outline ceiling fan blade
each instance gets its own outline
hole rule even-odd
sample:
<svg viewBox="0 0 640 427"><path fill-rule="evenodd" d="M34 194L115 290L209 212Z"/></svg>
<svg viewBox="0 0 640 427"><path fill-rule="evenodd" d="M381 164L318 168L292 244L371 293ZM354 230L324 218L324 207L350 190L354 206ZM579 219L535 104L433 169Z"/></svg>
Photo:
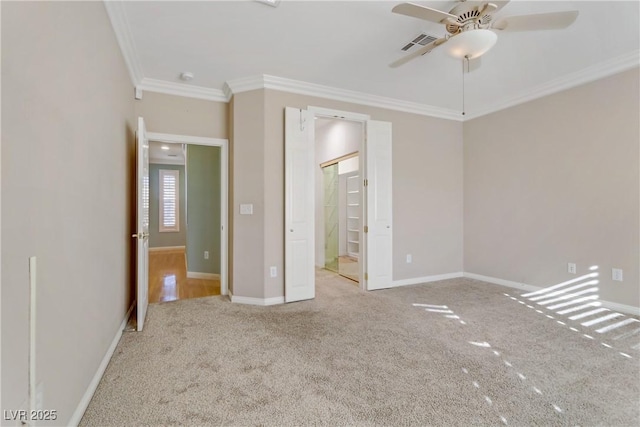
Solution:
<svg viewBox="0 0 640 427"><path fill-rule="evenodd" d="M496 8L490 11L490 13L494 13L499 11L500 10L510 2L510 0L505 0L501 1L495 0L497 1L492 1L490 0L489 3L495 4Z"/></svg>
<svg viewBox="0 0 640 427"><path fill-rule="evenodd" d="M438 10L411 3L403 3L396 6L392 9L392 12L429 21L439 23L447 19L452 19L453 21L457 21L457 16Z"/></svg>
<svg viewBox="0 0 640 427"><path fill-rule="evenodd" d="M578 11L566 11L564 12L557 12L538 14L514 16L506 17L499 20L492 25L492 29L511 31L551 30L566 28L572 24L576 19L579 13Z"/></svg>
<svg viewBox="0 0 640 427"><path fill-rule="evenodd" d="M424 46L412 53L403 57L396 61L388 65L392 68L396 68L412 60L429 52L438 46L444 43L449 39L446 38L442 38L434 41Z"/></svg>

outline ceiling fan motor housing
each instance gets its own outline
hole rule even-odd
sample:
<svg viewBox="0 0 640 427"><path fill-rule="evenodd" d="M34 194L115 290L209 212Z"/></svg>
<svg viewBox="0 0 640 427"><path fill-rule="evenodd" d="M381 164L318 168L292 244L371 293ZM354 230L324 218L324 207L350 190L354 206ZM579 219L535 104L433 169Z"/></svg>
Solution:
<svg viewBox="0 0 640 427"><path fill-rule="evenodd" d="M449 33L453 35L465 31L473 29L487 29L492 19L491 15L487 14L481 16L480 7L465 3L461 3L453 8L450 13L457 16L457 23L450 22L446 24L446 28Z"/></svg>

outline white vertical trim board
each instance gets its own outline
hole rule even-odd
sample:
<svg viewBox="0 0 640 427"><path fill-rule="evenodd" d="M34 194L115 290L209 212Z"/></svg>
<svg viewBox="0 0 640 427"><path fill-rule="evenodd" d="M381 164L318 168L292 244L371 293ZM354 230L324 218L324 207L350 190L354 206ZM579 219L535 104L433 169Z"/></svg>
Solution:
<svg viewBox="0 0 640 427"><path fill-rule="evenodd" d="M88 386L83 396L67 425L72 426L77 426L80 422L92 398L113 355L121 337L123 332L127 325L129 317L134 307L135 302L129 309L120 325L112 342L104 356L94 376Z"/></svg>
<svg viewBox="0 0 640 427"><path fill-rule="evenodd" d="M539 290L544 288L513 281L475 274L466 272L464 272L464 277L477 280L508 287L531 292ZM627 314L640 316L640 308L632 306L603 300L599 300L604 307Z"/></svg>

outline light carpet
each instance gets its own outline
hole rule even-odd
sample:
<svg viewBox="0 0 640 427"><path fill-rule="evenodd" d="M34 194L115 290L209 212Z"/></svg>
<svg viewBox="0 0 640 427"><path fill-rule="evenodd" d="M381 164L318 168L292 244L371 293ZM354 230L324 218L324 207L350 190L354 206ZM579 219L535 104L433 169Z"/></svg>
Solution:
<svg viewBox="0 0 640 427"><path fill-rule="evenodd" d="M599 337L588 339L579 323L550 318L504 295L519 295L515 290L468 279L457 279L366 293L336 275L318 271L315 300L268 307L233 304L221 296L150 305L143 333L125 333L81 422L82 426L169 425L297 426L306 425L400 426L543 425L575 425L640 426L640 352L627 348L627 341L611 341L606 348ZM448 307L438 312L413 303Z"/></svg>

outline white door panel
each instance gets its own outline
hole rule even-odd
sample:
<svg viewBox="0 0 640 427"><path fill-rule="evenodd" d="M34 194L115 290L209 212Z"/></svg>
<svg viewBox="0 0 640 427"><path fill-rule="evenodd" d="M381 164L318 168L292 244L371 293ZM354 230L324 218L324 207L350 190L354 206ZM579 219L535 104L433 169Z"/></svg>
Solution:
<svg viewBox="0 0 640 427"><path fill-rule="evenodd" d="M287 107L285 111L285 288L285 301L289 302L315 298L314 237L314 223L315 219L314 204L314 148L310 140L310 127L314 125L308 121L308 111Z"/></svg>
<svg viewBox="0 0 640 427"><path fill-rule="evenodd" d="M136 266L137 270L136 288L137 314L137 330L140 331L143 329L148 303L148 280L149 276L148 267L148 254L149 248L148 243L149 227L149 146L143 117L139 117L138 120L136 162L137 160L136 175L136 196L137 200L136 219L137 232L133 235L137 240L137 262Z"/></svg>
<svg viewBox="0 0 640 427"><path fill-rule="evenodd" d="M368 232L366 236L366 271L367 275L366 284L366 290L372 290L392 287L392 221L392 123L375 121L367 121L366 128L366 170L368 184L366 188L367 222Z"/></svg>

